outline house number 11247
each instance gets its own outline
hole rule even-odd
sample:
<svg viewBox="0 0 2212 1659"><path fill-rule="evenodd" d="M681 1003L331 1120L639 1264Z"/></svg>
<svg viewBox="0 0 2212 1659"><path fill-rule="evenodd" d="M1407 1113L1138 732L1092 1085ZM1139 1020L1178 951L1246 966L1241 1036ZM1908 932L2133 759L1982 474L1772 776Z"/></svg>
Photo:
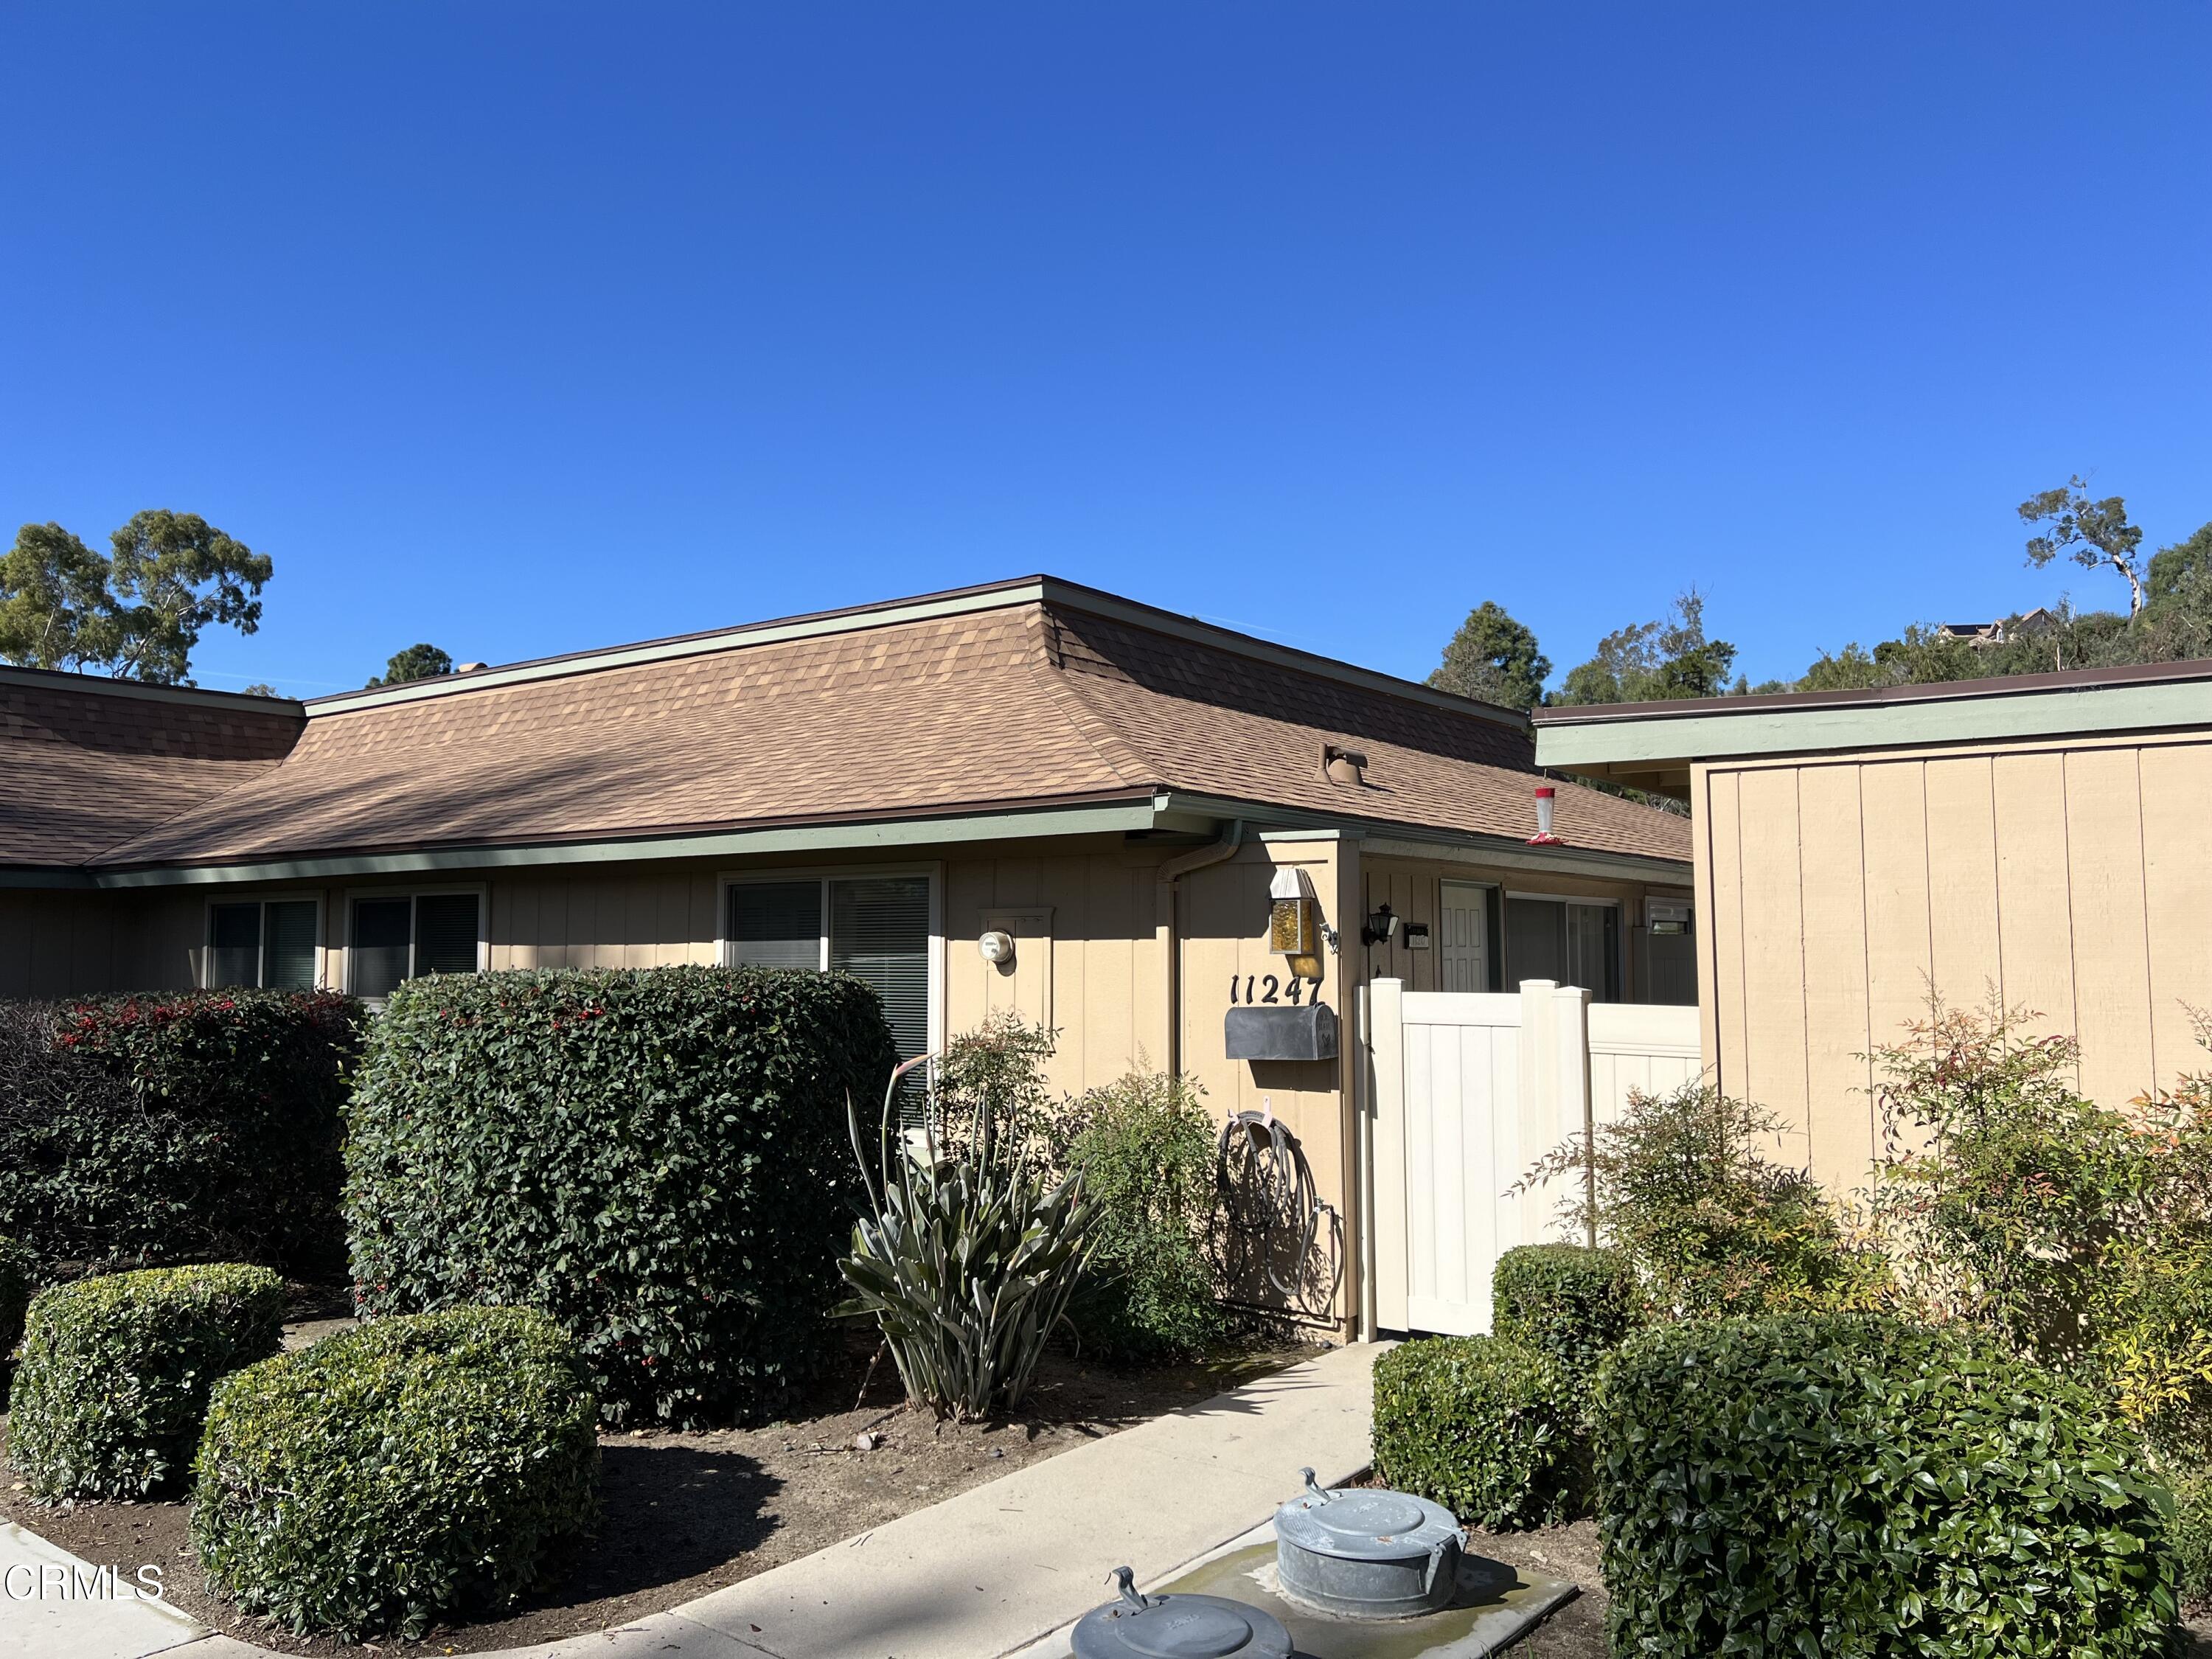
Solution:
<svg viewBox="0 0 2212 1659"><path fill-rule="evenodd" d="M1231 1004L1299 1004L1307 982L1299 976L1292 975L1285 980L1275 975L1232 975L1230 988Z"/></svg>

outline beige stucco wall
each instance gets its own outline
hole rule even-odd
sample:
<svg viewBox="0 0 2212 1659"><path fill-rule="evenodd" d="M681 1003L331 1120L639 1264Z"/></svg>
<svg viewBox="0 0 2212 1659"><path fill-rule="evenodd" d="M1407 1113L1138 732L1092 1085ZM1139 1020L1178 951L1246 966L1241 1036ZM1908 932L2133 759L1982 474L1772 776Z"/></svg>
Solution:
<svg viewBox="0 0 2212 1659"><path fill-rule="evenodd" d="M1954 1005L2001 1001L2037 1011L2042 1028L2079 1036L2083 1091L2114 1104L2212 1061L2194 1039L2190 1009L2212 1007L2212 737L2060 741L1698 765L1693 773L1705 1052L1724 1090L1765 1103L1790 1123L1786 1148L1832 1187L1856 1187L1865 1178L1880 1130L1868 1054L1925 1013L1931 990Z"/></svg>

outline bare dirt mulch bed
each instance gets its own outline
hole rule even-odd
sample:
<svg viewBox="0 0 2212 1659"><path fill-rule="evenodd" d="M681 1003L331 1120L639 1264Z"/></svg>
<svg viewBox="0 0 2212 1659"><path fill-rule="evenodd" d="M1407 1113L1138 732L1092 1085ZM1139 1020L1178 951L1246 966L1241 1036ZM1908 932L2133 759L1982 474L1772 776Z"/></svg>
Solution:
<svg viewBox="0 0 2212 1659"><path fill-rule="evenodd" d="M1310 1355L1313 1349L1271 1346L1200 1364L1121 1370L1050 1354L1020 1414L1005 1422L954 1425L906 1411L889 1360L878 1366L861 1404L854 1407L873 1346L872 1334L856 1328L805 1417L765 1427L699 1432L641 1431L601 1437L603 1516L597 1537L562 1565L554 1586L502 1617L436 1630L414 1651L458 1654L543 1643L622 1623L702 1595L1022 1467L1210 1396ZM246 1617L204 1586L189 1543L183 1502L105 1503L47 1508L29 1504L9 1476L0 1481L0 1518L15 1521L95 1565L118 1565L126 1583L140 1565L161 1565L170 1601L208 1626L288 1654L368 1656L401 1645L388 1640L357 1644L294 1636ZM871 1452L854 1449L862 1432L882 1437Z"/></svg>

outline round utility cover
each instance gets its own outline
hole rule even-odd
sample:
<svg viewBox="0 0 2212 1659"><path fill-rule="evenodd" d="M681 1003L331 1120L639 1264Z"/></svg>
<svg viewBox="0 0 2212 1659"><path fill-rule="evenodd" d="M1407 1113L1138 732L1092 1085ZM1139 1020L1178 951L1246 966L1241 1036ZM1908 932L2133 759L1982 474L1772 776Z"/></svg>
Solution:
<svg viewBox="0 0 2212 1659"><path fill-rule="evenodd" d="M1279 1507L1275 1522L1279 1537L1310 1551L1341 1559L1381 1560L1423 1556L1447 1539L1456 1543L1461 1534L1456 1518L1441 1506L1414 1495L1386 1490L1351 1490L1324 1494L1310 1486L1306 1493Z"/></svg>
<svg viewBox="0 0 2212 1659"><path fill-rule="evenodd" d="M1265 1611L1224 1598L1192 1595L1170 1595L1146 1599L1141 1607L1125 1599L1095 1609L1077 1624L1073 1644L1077 1659L1290 1659L1293 1647L1285 1629Z"/></svg>

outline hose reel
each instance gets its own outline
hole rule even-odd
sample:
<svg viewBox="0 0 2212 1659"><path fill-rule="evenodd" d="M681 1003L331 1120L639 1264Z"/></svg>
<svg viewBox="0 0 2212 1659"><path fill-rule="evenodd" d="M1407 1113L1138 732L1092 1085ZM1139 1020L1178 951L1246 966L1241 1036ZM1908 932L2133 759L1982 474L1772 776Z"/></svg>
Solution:
<svg viewBox="0 0 2212 1659"><path fill-rule="evenodd" d="M1310 1164L1297 1139L1264 1101L1262 1109L1238 1111L1227 1119L1218 1139L1215 1179L1220 1221L1218 1267L1231 1298L1257 1306L1264 1285L1293 1315L1309 1320L1330 1320L1342 1270L1342 1224L1339 1211L1319 1198Z"/></svg>

